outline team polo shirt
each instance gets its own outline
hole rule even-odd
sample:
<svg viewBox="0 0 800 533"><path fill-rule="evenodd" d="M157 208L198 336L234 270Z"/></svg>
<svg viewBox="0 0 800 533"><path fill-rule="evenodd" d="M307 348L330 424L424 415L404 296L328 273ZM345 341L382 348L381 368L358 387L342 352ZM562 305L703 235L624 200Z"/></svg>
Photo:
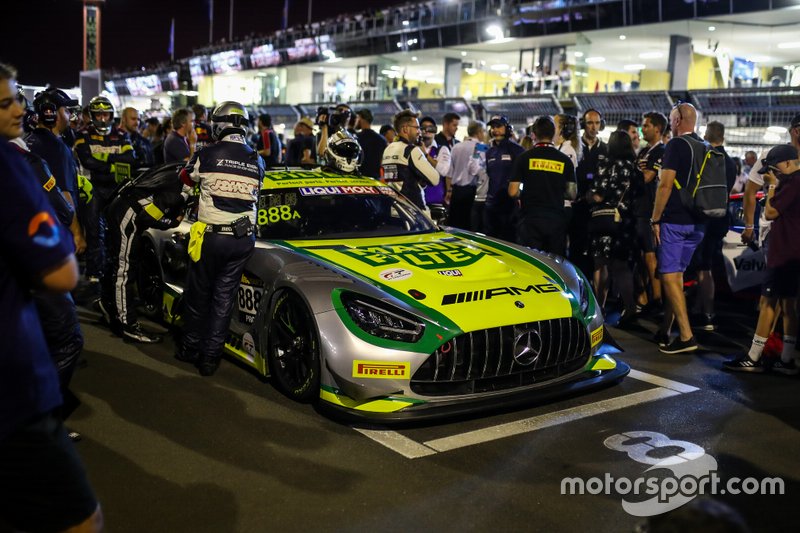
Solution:
<svg viewBox="0 0 800 533"><path fill-rule="evenodd" d="M61 264L71 253L71 239L58 222L38 181L20 155L5 141L0 141L0 178L4 182L5 193L0 196L0 317L0 335L3 345L0 355L0 441L29 420L52 410L62 404L57 373L49 353L34 302L31 296L31 287L36 276Z"/></svg>
<svg viewBox="0 0 800 533"><path fill-rule="evenodd" d="M69 192L74 199L77 191L77 165L71 150L62 139L54 134L48 129L39 127L33 130L26 140L29 150L44 160L55 178L57 186L64 192Z"/></svg>
<svg viewBox="0 0 800 533"><path fill-rule="evenodd" d="M518 182L522 185L521 202L521 210L523 217L562 217L564 213L564 200L568 182L576 182L574 165L568 156L557 149L551 144L539 144L518 156L515 161L511 176L510 182Z"/></svg>

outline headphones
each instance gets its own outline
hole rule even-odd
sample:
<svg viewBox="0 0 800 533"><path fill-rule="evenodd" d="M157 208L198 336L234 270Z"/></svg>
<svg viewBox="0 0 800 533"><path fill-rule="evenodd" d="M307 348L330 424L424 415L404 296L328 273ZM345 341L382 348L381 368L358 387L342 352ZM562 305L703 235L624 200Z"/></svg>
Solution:
<svg viewBox="0 0 800 533"><path fill-rule="evenodd" d="M489 123L490 127L492 123L498 123L505 128L505 132L504 136L506 139L511 138L514 132L513 127L509 122L507 117L504 115L495 115L490 118Z"/></svg>
<svg viewBox="0 0 800 533"><path fill-rule="evenodd" d="M38 116L38 122L48 127L54 127L57 121L57 114L58 106L53 100L52 90L45 90L45 91L38 93L35 97L33 104L34 111Z"/></svg>
<svg viewBox="0 0 800 533"><path fill-rule="evenodd" d="M584 130L586 129L586 123L585 118L588 113L593 112L597 113L600 117L600 126L599 131L603 131L606 127L606 123L604 118L601 112L593 108L590 108L585 111L580 119L580 128Z"/></svg>

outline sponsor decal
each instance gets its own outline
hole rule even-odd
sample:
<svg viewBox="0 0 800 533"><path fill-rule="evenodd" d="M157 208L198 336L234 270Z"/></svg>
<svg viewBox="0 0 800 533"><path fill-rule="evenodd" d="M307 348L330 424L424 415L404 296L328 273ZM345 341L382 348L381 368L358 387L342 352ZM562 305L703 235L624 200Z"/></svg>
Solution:
<svg viewBox="0 0 800 533"><path fill-rule="evenodd" d="M222 158L216 160L216 165L217 169L228 168L246 172L258 176L261 174L258 165L244 161L234 160L232 159Z"/></svg>
<svg viewBox="0 0 800 533"><path fill-rule="evenodd" d="M394 268L392 269L384 270L378 275L382 280L391 282L404 280L410 278L413 274L413 272L409 270L400 268Z"/></svg>
<svg viewBox="0 0 800 533"><path fill-rule="evenodd" d="M390 363L361 360L353 360L353 377L358 378L395 379L408 379L410 376L410 362L396 362Z"/></svg>
<svg viewBox="0 0 800 533"><path fill-rule="evenodd" d="M253 196L257 194L257 182L250 180L238 180L227 177L224 179L218 179L210 180L209 188L212 193L228 193L236 195L240 195Z"/></svg>
<svg viewBox="0 0 800 533"><path fill-rule="evenodd" d="M56 184L56 179L52 176L50 176L49 180L43 185L43 189L48 192L50 192Z"/></svg>
<svg viewBox="0 0 800 533"><path fill-rule="evenodd" d="M468 241L460 239L454 239L445 241L436 241L424 243L412 243L397 245L392 245L357 247L344 247L338 248L339 252L373 267L378 266L387 266L404 263L428 270L449 270L470 265L487 256L499 256L500 254L488 249L482 248Z"/></svg>
<svg viewBox="0 0 800 533"><path fill-rule="evenodd" d="M535 170L562 174L564 170L564 163L556 161L543 159L534 158L529 160L529 170Z"/></svg>
<svg viewBox="0 0 800 533"><path fill-rule="evenodd" d="M441 270L437 271L437 273L444 276L453 277L460 277L464 274L458 269L450 269L448 270Z"/></svg>
<svg viewBox="0 0 800 533"><path fill-rule="evenodd" d="M603 327L602 325L595 330L591 332L591 347L595 346L601 342L603 338Z"/></svg>
<svg viewBox="0 0 800 533"><path fill-rule="evenodd" d="M759 258L751 257L737 257L733 259L734 264L737 270L750 271L762 271L766 270L766 263L763 258L763 255Z"/></svg>
<svg viewBox="0 0 800 533"><path fill-rule="evenodd" d="M380 194L378 187L372 186L326 186L324 187L303 187L299 188L300 194L304 196L319 195L338 195L342 194L346 195L353 194Z"/></svg>
<svg viewBox="0 0 800 533"><path fill-rule="evenodd" d="M501 296L518 296L524 293L532 292L536 294L560 292L561 289L556 285L551 283L546 283L542 284L531 284L524 288L518 287L500 287L488 289L449 294L443 295L441 305L447 305L458 304L488 300Z"/></svg>
<svg viewBox="0 0 800 533"><path fill-rule="evenodd" d="M55 222L48 212L42 211L33 216L29 222L28 229L28 236L32 238L33 242L43 247L51 248L57 245L60 241L60 239Z"/></svg>
<svg viewBox="0 0 800 533"><path fill-rule="evenodd" d="M297 219L301 219L303 217L289 205L279 205L270 207L267 209L259 209L257 212L257 224L261 226L278 223L282 221L287 222Z"/></svg>

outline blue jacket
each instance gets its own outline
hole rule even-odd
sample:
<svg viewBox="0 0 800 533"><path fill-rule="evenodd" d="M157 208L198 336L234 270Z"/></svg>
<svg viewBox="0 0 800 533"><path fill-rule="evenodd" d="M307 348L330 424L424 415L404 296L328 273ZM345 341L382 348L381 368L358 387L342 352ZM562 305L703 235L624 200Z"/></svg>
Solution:
<svg viewBox="0 0 800 533"><path fill-rule="evenodd" d="M508 194L508 184L511 176L514 160L524 152L524 148L510 139L505 139L497 143L493 142L486 154L486 172L489 177L489 182L486 207L506 209L513 204L513 200Z"/></svg>

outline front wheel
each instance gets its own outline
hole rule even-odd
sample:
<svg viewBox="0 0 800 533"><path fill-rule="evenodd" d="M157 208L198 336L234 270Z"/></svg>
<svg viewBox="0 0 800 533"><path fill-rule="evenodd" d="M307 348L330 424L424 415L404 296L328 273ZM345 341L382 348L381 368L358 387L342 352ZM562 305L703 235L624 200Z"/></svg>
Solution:
<svg viewBox="0 0 800 533"><path fill-rule="evenodd" d="M315 322L307 306L300 296L291 291L283 291L278 294L272 307L268 335L268 358L272 377L277 388L293 400L304 402L312 401L318 397L320 385L320 351Z"/></svg>

